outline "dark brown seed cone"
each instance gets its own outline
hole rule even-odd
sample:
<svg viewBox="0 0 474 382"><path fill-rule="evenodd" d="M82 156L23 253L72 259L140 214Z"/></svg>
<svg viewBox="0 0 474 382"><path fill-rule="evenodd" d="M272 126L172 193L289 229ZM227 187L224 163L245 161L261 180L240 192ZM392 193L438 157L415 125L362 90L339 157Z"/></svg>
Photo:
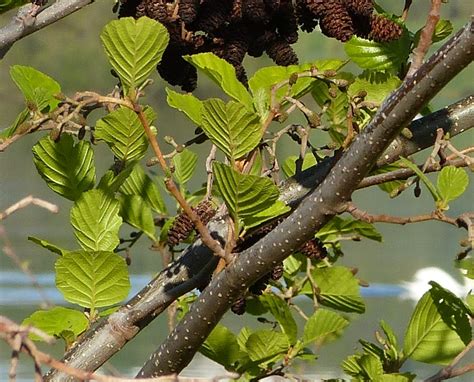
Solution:
<svg viewBox="0 0 474 382"><path fill-rule="evenodd" d="M191 234L195 227L188 215L183 212L178 215L170 228L168 232L168 237L167 241L169 246L174 246L185 240ZM204 200L195 207L193 209L200 219L203 224L207 225L214 215L215 215L216 211L211 202L207 200Z"/></svg>
<svg viewBox="0 0 474 382"><path fill-rule="evenodd" d="M327 252L326 248L325 248L320 240L316 238L313 238L305 243L299 250L301 253L311 259L318 259L320 260L326 258L328 253Z"/></svg>
<svg viewBox="0 0 474 382"><path fill-rule="evenodd" d="M402 27L393 21L384 17L380 15L373 14L370 19L371 31L368 37L373 40L377 42L389 42L398 39L401 35L403 31Z"/></svg>
<svg viewBox="0 0 474 382"><path fill-rule="evenodd" d="M298 25L296 15L293 6L292 0L280 0L280 5L277 9L273 17L273 23L277 28L278 34L290 44L296 43L298 39Z"/></svg>
<svg viewBox="0 0 474 382"><path fill-rule="evenodd" d="M264 0L242 0L242 17L251 22L267 24L270 20L270 15L267 11Z"/></svg>
<svg viewBox="0 0 474 382"><path fill-rule="evenodd" d="M245 312L246 305L246 301L244 297L241 297L232 304L231 309L232 312L238 315L243 315Z"/></svg>
<svg viewBox="0 0 474 382"><path fill-rule="evenodd" d="M118 16L119 18L124 17L136 17L137 9L137 8L140 3L144 3L144 0L121 0Z"/></svg>
<svg viewBox="0 0 474 382"><path fill-rule="evenodd" d="M274 42L277 38L276 33L272 30L264 29L257 27L252 28L252 33L257 37L249 41L248 54L253 57L260 57L265 51L267 46Z"/></svg>
<svg viewBox="0 0 474 382"><path fill-rule="evenodd" d="M282 276L284 271L284 268L283 263L281 263L274 267L271 273L271 279L275 281L279 280Z"/></svg>
<svg viewBox="0 0 474 382"><path fill-rule="evenodd" d="M270 222L264 225L245 235L245 237L237 242L237 246L235 247L234 252L240 252L250 247L263 237L274 229L284 218L280 218Z"/></svg>
<svg viewBox="0 0 474 382"><path fill-rule="evenodd" d="M231 12L230 17L231 21L236 22L241 21L242 17L242 0L233 0Z"/></svg>
<svg viewBox="0 0 474 382"><path fill-rule="evenodd" d="M182 89L189 92L195 89L197 82L197 73L196 69L182 58L182 56L189 53L181 47L174 44L170 44L165 51L161 61L157 68L161 77L166 80L169 84L181 86Z"/></svg>
<svg viewBox="0 0 474 382"><path fill-rule="evenodd" d="M169 16L167 7L165 2L163 2L155 0L145 0L145 10L146 14L145 15L155 20L165 23L169 20Z"/></svg>
<svg viewBox="0 0 474 382"><path fill-rule="evenodd" d="M370 16L352 15L353 25L355 29L355 34L360 37L367 39L371 30Z"/></svg>
<svg viewBox="0 0 474 382"><path fill-rule="evenodd" d="M266 51L269 57L278 65L283 66L294 65L298 64L298 58L296 54L290 45L284 40L280 39L275 41L266 48Z"/></svg>
<svg viewBox="0 0 474 382"><path fill-rule="evenodd" d="M215 0L208 0L200 5L198 13L196 18L193 24L189 26L190 29L195 30L199 30L211 34L220 28L225 26L228 20L230 20L231 7L232 5L229 1Z"/></svg>
<svg viewBox="0 0 474 382"><path fill-rule="evenodd" d="M369 16L373 13L374 7L373 0L344 0L345 5L346 7L351 13L363 16Z"/></svg>
<svg viewBox="0 0 474 382"><path fill-rule="evenodd" d="M306 0L296 0L295 14L297 18L298 24L304 32L312 32L318 24L318 21L315 15L308 9Z"/></svg>
<svg viewBox="0 0 474 382"><path fill-rule="evenodd" d="M200 0L181 0L179 1L178 10L178 14L183 22L186 24L191 24L195 20L197 16L198 10L200 4Z"/></svg>
<svg viewBox="0 0 474 382"><path fill-rule="evenodd" d="M339 0L329 0L325 2L325 10L320 20L320 25L322 33L329 37L333 37L343 42L344 42L350 39L354 33L353 23L348 11Z"/></svg>
<svg viewBox="0 0 474 382"><path fill-rule="evenodd" d="M236 76L239 81L246 87L248 88L248 79L244 66L241 64L235 64L234 67L236 72Z"/></svg>
<svg viewBox="0 0 474 382"><path fill-rule="evenodd" d="M270 279L270 273L269 273L264 276L258 280L252 285L249 288L249 292L253 294L254 295L261 295L266 288Z"/></svg>
<svg viewBox="0 0 474 382"><path fill-rule="evenodd" d="M168 236L167 241L169 246L174 246L185 240L191 233L194 229L194 225L188 216L188 215L183 212L177 216L168 232Z"/></svg>
<svg viewBox="0 0 474 382"><path fill-rule="evenodd" d="M326 4L329 3L328 5L334 1L332 0L305 0L306 4L306 7L310 13L317 17L320 17L324 15L327 9Z"/></svg>

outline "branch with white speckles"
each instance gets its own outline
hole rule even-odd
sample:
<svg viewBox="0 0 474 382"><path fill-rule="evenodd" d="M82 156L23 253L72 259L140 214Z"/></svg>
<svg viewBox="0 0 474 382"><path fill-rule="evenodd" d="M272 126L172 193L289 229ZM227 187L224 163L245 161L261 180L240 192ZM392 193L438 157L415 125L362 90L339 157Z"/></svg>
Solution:
<svg viewBox="0 0 474 382"><path fill-rule="evenodd" d="M159 376L181 371L192 359L202 343L242 291L296 250L330 219L344 209L345 203L349 201L353 192L389 145L427 102L474 59L474 26L471 22L457 33L437 52L409 79L385 101L367 128L358 137L332 169L321 185L308 195L288 218L253 246L243 252L230 264L214 278L166 340L151 356L139 373L139 377Z"/></svg>
<svg viewBox="0 0 474 382"><path fill-rule="evenodd" d="M33 19L28 19L28 13L32 7L31 3L20 8L17 15L13 18L9 24L0 29L0 59L3 58L14 43L31 34L67 16L92 3L95 0L58 0L47 8L43 10Z"/></svg>
<svg viewBox="0 0 474 382"><path fill-rule="evenodd" d="M185 250L181 257L164 270L131 300L116 312L96 325L80 338L74 347L68 351L63 360L72 366L91 371L96 369L109 359L164 310L172 302L178 297L192 290L208 279L216 264L216 259L208 249L198 240ZM453 136L474 127L474 96L469 96L461 101L411 123L412 139L398 138L384 153L384 162L389 163L397 159L399 155L407 156L434 144L437 128L442 128ZM318 165L304 171L282 184L280 198L294 207L325 178L335 161L329 158ZM218 215L208 226L210 232L223 238L227 238L227 226ZM45 379L49 381L66 381L66 377L56 371L51 371ZM408 177L413 174L405 168L404 173L396 178L402 180L404 176Z"/></svg>

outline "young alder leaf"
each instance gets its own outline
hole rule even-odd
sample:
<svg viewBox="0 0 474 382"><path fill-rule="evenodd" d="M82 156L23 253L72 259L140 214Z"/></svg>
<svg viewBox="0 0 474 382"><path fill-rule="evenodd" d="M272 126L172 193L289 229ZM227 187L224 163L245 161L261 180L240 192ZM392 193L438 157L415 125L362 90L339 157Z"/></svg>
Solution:
<svg viewBox="0 0 474 382"><path fill-rule="evenodd" d="M109 170L104 173L99 182L96 188L112 194L116 193L130 175L137 163L135 160L130 162L126 162L125 165L117 175L115 170Z"/></svg>
<svg viewBox="0 0 474 382"><path fill-rule="evenodd" d="M271 360L276 356L280 355L287 352L290 345L287 336L283 333L270 330L260 330L250 334L245 345L247 352L251 360L260 363Z"/></svg>
<svg viewBox="0 0 474 382"><path fill-rule="evenodd" d="M174 108L184 113L192 122L198 126L202 126L202 116L203 102L191 94L188 93L186 94L179 93L167 87L166 89L167 95L167 102L169 106Z"/></svg>
<svg viewBox="0 0 474 382"><path fill-rule="evenodd" d="M228 370L232 370L236 361L239 361L244 355L240 349L236 336L227 328L219 323L208 337L199 350L200 353L223 366Z"/></svg>
<svg viewBox="0 0 474 382"><path fill-rule="evenodd" d="M411 382L415 380L416 379L416 375L411 373L393 373L389 374L384 374L378 377L376 381L379 382Z"/></svg>
<svg viewBox="0 0 474 382"><path fill-rule="evenodd" d="M388 181L390 182L383 183L377 186L382 190L390 195L394 192L394 191L399 189L405 182L403 181ZM396 161L395 163L384 165L372 171L370 175L380 174L390 172L401 169L401 165L400 167Z"/></svg>
<svg viewBox="0 0 474 382"><path fill-rule="evenodd" d="M96 189L85 192L75 203L71 210L70 219L72 225L74 229L74 233L81 247L86 250L99 251L111 251L115 249L119 243L118 233L123 220L119 215L120 206L118 201L111 195L102 190Z"/></svg>
<svg viewBox="0 0 474 382"><path fill-rule="evenodd" d="M253 110L253 101L251 96L243 84L236 77L235 69L231 64L211 53L200 53L189 56L183 56L184 59L201 71L214 82L229 96L233 99L242 104L249 110Z"/></svg>
<svg viewBox="0 0 474 382"><path fill-rule="evenodd" d="M438 191L431 181L428 178L418 167L418 166L409 160L405 158L401 157L398 162L403 166L408 168L415 172L415 173L425 185L428 189L430 192L435 202L439 202L441 199L441 197Z"/></svg>
<svg viewBox="0 0 474 382"><path fill-rule="evenodd" d="M264 307L268 309L278 322L282 331L287 337L290 344L293 345L296 343L297 337L297 326L295 321L288 306L285 301L273 294L269 293L264 293L266 294L261 295L259 299L262 303Z"/></svg>
<svg viewBox="0 0 474 382"><path fill-rule="evenodd" d="M438 42L444 39L450 35L453 31L453 27L452 23L448 20L444 19L440 19L437 23L432 37L432 41L433 43Z"/></svg>
<svg viewBox="0 0 474 382"><path fill-rule="evenodd" d="M242 174L234 170L228 166L218 162L214 162L213 170L214 168L215 185L218 190L236 223L240 219L244 219L263 211L275 203L279 195L278 187L274 185L270 179L251 175Z"/></svg>
<svg viewBox="0 0 474 382"><path fill-rule="evenodd" d="M142 159L145 154L148 147L148 141L143 127L136 113L127 107L121 107L97 121L95 129L95 139L102 140L107 143L113 153L122 161L130 161ZM144 111L146 117L150 125L157 116L151 108L146 107Z"/></svg>
<svg viewBox="0 0 474 382"><path fill-rule="evenodd" d="M470 257L455 261L455 266L460 269L464 270L463 275L463 276L468 278L470 279L474 279L474 258Z"/></svg>
<svg viewBox="0 0 474 382"><path fill-rule="evenodd" d="M53 244L46 240L37 238L35 237L29 236L28 239L29 240L38 245L50 251L59 255L63 255L65 253L69 252L69 251L59 247L54 244Z"/></svg>
<svg viewBox="0 0 474 382"><path fill-rule="evenodd" d="M339 266L324 268L317 268L312 271L312 276L320 290L318 297L321 305L345 312L364 313L365 309L365 305L360 293L359 283L352 273L348 268ZM300 291L305 294L313 294L311 285L308 280Z"/></svg>
<svg viewBox="0 0 474 382"><path fill-rule="evenodd" d="M75 146L73 138L69 135L63 134L58 142L55 143L48 135L39 140L33 147L34 163L38 172L52 190L62 196L70 200L76 200L86 191L92 188L95 182L95 177L94 154L89 142L85 141L79 141Z"/></svg>
<svg viewBox="0 0 474 382"><path fill-rule="evenodd" d="M151 240L156 241L155 233L156 229L153 218L151 209L147 203L138 195L122 195L119 197L120 205L120 214L124 221L136 228L144 232Z"/></svg>
<svg viewBox="0 0 474 382"><path fill-rule="evenodd" d="M341 364L341 366L344 372L349 375L353 377L357 377L362 376L363 372L362 368L359 363L362 356L358 354L354 355L351 355L346 358Z"/></svg>
<svg viewBox="0 0 474 382"><path fill-rule="evenodd" d="M404 342L404 356L421 362L444 365L449 364L456 355L460 353L471 340L472 336L469 318L469 310L460 299L450 292L431 281L432 288L422 296L414 310L406 331Z"/></svg>
<svg viewBox="0 0 474 382"><path fill-rule="evenodd" d="M86 317L82 312L68 308L60 307L55 307L49 310L40 310L33 313L22 322L22 325L30 325L44 332L49 335L65 339L68 344L71 343L69 334L65 335L67 333L73 333L73 340L87 329L89 323ZM43 340L40 337L32 333L29 334L30 339L37 341Z"/></svg>
<svg viewBox="0 0 474 382"><path fill-rule="evenodd" d="M335 97L330 95L328 85L320 80L312 85L311 94L320 107L326 107L325 117L330 124L331 129L337 128L346 130L347 111L349 106L349 99L346 92L338 89L337 88Z"/></svg>
<svg viewBox="0 0 474 382"><path fill-rule="evenodd" d="M56 280L56 285L59 290L67 301L94 310L98 308L112 305L120 302L127 297L130 289L130 284L127 266L125 260L116 253L103 251L96 252L79 251L66 253L55 262Z"/></svg>
<svg viewBox="0 0 474 382"><path fill-rule="evenodd" d="M465 170L461 168L457 168L453 166L445 166L440 172L437 179L437 187L441 200L439 204L439 208L443 209L447 208L450 201L454 200L463 194L466 190L468 186L469 182L469 178Z"/></svg>
<svg viewBox="0 0 474 382"><path fill-rule="evenodd" d="M345 219L336 216L323 226L318 232L316 236L323 241L327 243L330 242L336 242L344 235L358 235L380 242L382 241L382 237L372 224L366 222L355 220L351 218Z"/></svg>
<svg viewBox="0 0 474 382"><path fill-rule="evenodd" d="M187 149L186 149L181 152L175 156L174 156L172 160L174 165L174 175L179 184L183 184L187 183L192 176L196 168L198 158L197 154Z"/></svg>
<svg viewBox="0 0 474 382"><path fill-rule="evenodd" d="M12 137L22 124L27 121L30 115L29 109L25 108L27 109L22 110L18 116L16 117L14 122L7 128L0 130L0 142L1 142L5 139Z"/></svg>
<svg viewBox="0 0 474 382"><path fill-rule="evenodd" d="M367 376L367 380L376 381L382 376L383 372L383 368L382 361L378 358L373 355L369 354L365 354L360 358L359 362L363 372Z"/></svg>
<svg viewBox="0 0 474 382"><path fill-rule="evenodd" d="M395 333L392 328L386 321L382 320L380 322L380 326L382 329L387 339L388 344L397 350L398 346L398 341Z"/></svg>
<svg viewBox="0 0 474 382"><path fill-rule="evenodd" d="M345 327L349 325L349 321L344 318L339 314L332 311L320 308L309 318L304 327L303 342L305 346L310 344L315 341L324 341L329 336L340 333Z"/></svg>
<svg viewBox="0 0 474 382"><path fill-rule="evenodd" d="M258 115L245 108L242 104L232 101L225 103L219 99L209 99L204 102L201 127L212 142L232 161L242 157L256 147L260 142L262 135L262 131Z"/></svg>
<svg viewBox="0 0 474 382"><path fill-rule="evenodd" d="M349 41L344 44L344 48L346 53L352 61L356 63L360 67L364 69L381 70L388 70L390 69L397 70L401 64L405 63L410 52L411 40L407 31L405 29L402 35L398 40L387 43L379 43L374 41L370 41L356 36L353 36Z"/></svg>
<svg viewBox="0 0 474 382"><path fill-rule="evenodd" d="M29 109L33 108L39 111L43 110L49 106L49 112L56 108L60 101L54 97L61 93L61 87L56 81L47 75L31 67L18 65L13 65L10 70L10 74L13 80L23 94L27 103Z"/></svg>
<svg viewBox="0 0 474 382"><path fill-rule="evenodd" d="M295 155L293 155L286 158L282 165L282 169L284 173L288 178L294 176L296 172L297 163L300 157ZM304 158L300 170L304 170L316 164L316 159L311 153L307 153Z"/></svg>
<svg viewBox="0 0 474 382"><path fill-rule="evenodd" d="M400 85L401 81L398 77L385 72L378 72L366 70L354 80L354 82L348 87L348 95L352 98L364 90L367 94L364 98L364 100L369 102L380 103L393 91Z"/></svg>
<svg viewBox="0 0 474 382"><path fill-rule="evenodd" d="M133 169L129 177L123 183L119 190L122 195L138 195L147 202L151 209L158 213L162 214L166 213L166 208L158 187L148 175L144 171L140 164L136 164Z"/></svg>
<svg viewBox="0 0 474 382"><path fill-rule="evenodd" d="M158 22L146 17L142 17L136 20L130 17L126 17L118 20L114 20L108 23L101 34L101 39L110 63L122 82L124 93L128 95L130 89L135 89L140 87L146 80L150 74L161 60L163 53L169 42L169 35L166 28Z"/></svg>

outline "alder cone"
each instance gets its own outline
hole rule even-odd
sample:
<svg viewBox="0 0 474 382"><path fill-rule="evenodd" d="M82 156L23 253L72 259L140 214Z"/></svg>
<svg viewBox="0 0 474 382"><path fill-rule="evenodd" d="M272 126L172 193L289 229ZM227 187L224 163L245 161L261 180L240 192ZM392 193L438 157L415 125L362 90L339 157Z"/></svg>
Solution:
<svg viewBox="0 0 474 382"><path fill-rule="evenodd" d="M255 23L260 23L267 24L270 20L270 16L266 9L264 0L242 0L242 16L248 20Z"/></svg>
<svg viewBox="0 0 474 382"><path fill-rule="evenodd" d="M370 40L371 39L377 42L389 42L397 39L401 36L403 31L402 27L393 21L380 15L374 14L371 17L370 22L371 30L368 36Z"/></svg>
<svg viewBox="0 0 474 382"><path fill-rule="evenodd" d="M196 18L198 13L198 9L200 4L200 0L181 0L179 1L178 10L178 14L183 22L186 24L191 24Z"/></svg>
<svg viewBox="0 0 474 382"><path fill-rule="evenodd" d="M274 267L271 273L271 279L275 281L279 280L283 275L284 269L283 263L281 263Z"/></svg>
<svg viewBox="0 0 474 382"><path fill-rule="evenodd" d="M268 273L258 280L252 285L249 288L249 292L256 296L263 294L263 292L266 288L270 279L271 275L272 274Z"/></svg>
<svg viewBox="0 0 474 382"><path fill-rule="evenodd" d="M238 315L243 315L245 312L246 305L246 301L244 297L241 297L232 304L231 309L232 312Z"/></svg>
<svg viewBox="0 0 474 382"><path fill-rule="evenodd" d="M344 42L350 39L354 33L354 29L352 20L348 11L344 4L337 0L327 0L324 5L325 9L320 20L320 25L322 33L329 37L333 37L343 42Z"/></svg>
<svg viewBox="0 0 474 382"><path fill-rule="evenodd" d="M274 41L271 45L267 47L266 51L269 57L278 65L282 66L297 65L298 63L298 58L296 54L290 45L284 40L280 39Z"/></svg>
<svg viewBox="0 0 474 382"><path fill-rule="evenodd" d="M323 244L319 239L315 238L313 238L305 243L299 250L301 253L311 259L316 259L320 260L326 258L327 256L327 251Z"/></svg>
<svg viewBox="0 0 474 382"><path fill-rule="evenodd" d="M348 10L352 13L359 15L365 16L369 16L373 13L374 7L373 0L344 0L345 5Z"/></svg>
<svg viewBox="0 0 474 382"><path fill-rule="evenodd" d="M318 21L315 14L309 10L306 0L296 0L295 15L297 19L298 24L302 30L309 33L313 31L317 25Z"/></svg>

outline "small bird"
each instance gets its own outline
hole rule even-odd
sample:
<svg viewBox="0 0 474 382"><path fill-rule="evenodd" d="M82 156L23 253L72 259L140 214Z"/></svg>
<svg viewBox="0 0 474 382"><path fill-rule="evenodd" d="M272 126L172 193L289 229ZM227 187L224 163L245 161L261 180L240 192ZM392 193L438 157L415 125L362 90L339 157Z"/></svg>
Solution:
<svg viewBox="0 0 474 382"><path fill-rule="evenodd" d="M401 283L404 291L399 298L412 300L416 302L422 297L424 293L430 289L429 281L434 281L444 288L450 291L460 298L465 297L474 287L474 280L464 277L464 284L461 284L445 271L436 267L428 267L417 270L412 281L405 281Z"/></svg>

